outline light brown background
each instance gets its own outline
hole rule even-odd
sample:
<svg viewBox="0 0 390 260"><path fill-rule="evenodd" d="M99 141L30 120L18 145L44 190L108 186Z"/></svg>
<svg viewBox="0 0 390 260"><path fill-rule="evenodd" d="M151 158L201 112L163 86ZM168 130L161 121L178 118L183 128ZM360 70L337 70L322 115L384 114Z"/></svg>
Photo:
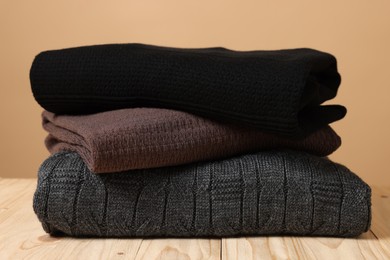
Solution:
<svg viewBox="0 0 390 260"><path fill-rule="evenodd" d="M390 0L366 1L353 0L345 1L278 1L176 0L152 1L148 0L130 1L73 0L69 1L25 1L0 1L0 119L0 177L35 177L40 163L48 156L43 144L45 134L40 125L41 108L35 103L30 90L29 79L29 69L34 56L43 50L101 43L136 42L179 47L203 47L220 46L240 50L309 47L333 53L338 59L342 82L338 97L330 103L341 103L349 109L346 119L332 125L343 138L343 146L330 157L348 166L370 184L390 185L390 174L389 170L390 126L389 120L390 104Z"/></svg>

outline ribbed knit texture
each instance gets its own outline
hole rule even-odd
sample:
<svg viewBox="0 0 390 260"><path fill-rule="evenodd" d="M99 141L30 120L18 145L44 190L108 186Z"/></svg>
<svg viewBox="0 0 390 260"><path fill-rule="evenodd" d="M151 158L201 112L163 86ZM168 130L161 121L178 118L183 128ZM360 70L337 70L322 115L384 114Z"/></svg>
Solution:
<svg viewBox="0 0 390 260"><path fill-rule="evenodd" d="M340 76L337 71L336 59L330 54L310 49L298 49L271 51L234 51L222 48L194 49L171 48L137 44L113 44L82 47L43 52L35 58L30 73L31 84L34 95L39 104L48 111L60 114L84 114L131 107L156 107L178 109L214 119L253 127L270 132L291 136L303 136L332 122L343 118L346 112L343 106L319 106L325 101L335 97L340 83Z"/></svg>
<svg viewBox="0 0 390 260"><path fill-rule="evenodd" d="M44 162L39 171L38 187L34 197L34 209L46 232L53 234L64 234L74 236L119 237L173 237L234 236L282 234L350 237L358 235L368 230L370 223L370 188L358 177L343 166L334 163L326 159L299 152L276 151L272 152L252 154L225 160L147 170L136 170L123 173L93 175L76 153L59 153L52 156Z"/></svg>
<svg viewBox="0 0 390 260"><path fill-rule="evenodd" d="M49 133L45 143L50 152L53 153L65 150L78 152L92 172L99 173L105 173L123 171L133 169L151 168L177 165L199 161L216 159L245 153L269 150L273 148L287 148L306 151L321 156L329 155L341 145L341 138L328 126L315 132L301 140L294 140L256 130L220 123L202 118L183 112L164 109L146 108L132 108L80 116L55 115L45 111L43 115L43 126Z"/></svg>

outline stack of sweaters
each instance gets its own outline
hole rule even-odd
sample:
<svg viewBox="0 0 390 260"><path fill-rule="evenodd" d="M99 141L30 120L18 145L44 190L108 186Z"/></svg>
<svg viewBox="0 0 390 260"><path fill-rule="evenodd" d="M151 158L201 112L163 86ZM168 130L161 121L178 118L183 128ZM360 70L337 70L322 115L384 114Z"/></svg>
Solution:
<svg viewBox="0 0 390 260"><path fill-rule="evenodd" d="M349 237L358 235L368 230L371 218L370 187L347 168L326 158L341 145L341 139L328 124L345 117L346 110L343 106L322 104L336 96L340 81L335 58L330 54L310 49L296 49L272 51L234 51L223 48L185 49L135 44L112 44L81 47L42 52L34 60L30 74L32 90L36 100L45 110L42 115L44 129L49 133L44 143L52 155L40 166L37 189L34 198L34 209L45 231L53 235L66 235L80 237L208 237L259 235L297 235Z"/></svg>

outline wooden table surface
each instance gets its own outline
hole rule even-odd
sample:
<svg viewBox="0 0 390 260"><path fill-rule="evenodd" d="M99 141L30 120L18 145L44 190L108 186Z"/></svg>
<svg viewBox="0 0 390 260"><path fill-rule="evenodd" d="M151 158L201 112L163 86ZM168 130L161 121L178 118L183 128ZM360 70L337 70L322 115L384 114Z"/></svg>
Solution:
<svg viewBox="0 0 390 260"><path fill-rule="evenodd" d="M371 230L355 239L350 239L314 237L257 237L218 239L92 239L58 238L51 237L44 232L32 209L32 198L36 185L36 179L0 179L0 259L148 259L269 259L386 259L390 259L390 188L374 188L372 200L373 206L373 216Z"/></svg>

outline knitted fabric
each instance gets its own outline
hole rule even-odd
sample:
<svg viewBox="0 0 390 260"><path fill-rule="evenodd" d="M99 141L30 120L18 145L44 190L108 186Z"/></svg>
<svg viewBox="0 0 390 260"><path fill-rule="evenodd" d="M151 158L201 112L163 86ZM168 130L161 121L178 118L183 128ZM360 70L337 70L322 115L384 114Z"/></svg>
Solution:
<svg viewBox="0 0 390 260"><path fill-rule="evenodd" d="M163 109L145 108L132 108L99 113L90 115L74 116L61 115L57 116L49 112L43 112L43 126L49 133L45 143L50 152L53 153L65 150L78 152L92 172L99 173L117 172L133 169L149 168L178 165L193 162L227 157L244 153L268 150L274 148L287 148L306 151L321 156L329 155L341 145L341 138L328 126L313 133L301 140L294 140L256 130L220 123L202 118L183 112Z"/></svg>
<svg viewBox="0 0 390 260"><path fill-rule="evenodd" d="M34 209L46 232L53 234L65 234L71 236L118 237L199 237L210 236L215 237L282 234L349 237L358 235L368 230L370 223L370 188L358 177L343 166L322 158L299 152L276 151L253 154L219 161L155 169L129 171L125 173L93 174L89 171L80 156L75 153L59 153L52 156L43 163L39 171L38 185L34 198Z"/></svg>
<svg viewBox="0 0 390 260"><path fill-rule="evenodd" d="M48 111L60 114L84 114L131 107L157 107L181 110L222 121L245 125L270 132L292 136L303 136L332 122L343 118L346 112L344 107L336 105L319 106L325 101L335 97L340 83L340 76L337 71L336 59L330 54L310 49L299 49L268 51L234 51L222 48L186 49L151 46L139 44L112 44L82 47L42 52L35 58L30 71L31 86L35 97L39 104Z"/></svg>

